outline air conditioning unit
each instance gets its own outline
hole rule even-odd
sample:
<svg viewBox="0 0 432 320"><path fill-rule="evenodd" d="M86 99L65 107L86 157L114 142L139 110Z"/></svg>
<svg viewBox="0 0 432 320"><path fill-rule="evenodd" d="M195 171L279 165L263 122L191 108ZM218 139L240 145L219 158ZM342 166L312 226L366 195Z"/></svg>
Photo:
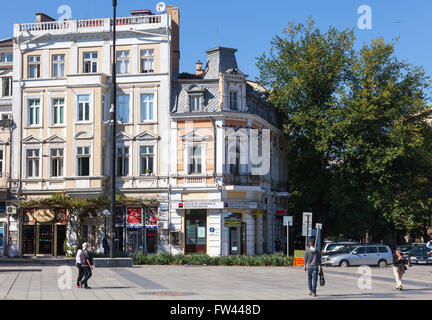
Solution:
<svg viewBox="0 0 432 320"><path fill-rule="evenodd" d="M166 221L159 221L158 224L158 228L164 230L168 229L168 222Z"/></svg>
<svg viewBox="0 0 432 320"><path fill-rule="evenodd" d="M9 215L13 215L17 214L17 207L15 206L7 206L6 209L6 213Z"/></svg>

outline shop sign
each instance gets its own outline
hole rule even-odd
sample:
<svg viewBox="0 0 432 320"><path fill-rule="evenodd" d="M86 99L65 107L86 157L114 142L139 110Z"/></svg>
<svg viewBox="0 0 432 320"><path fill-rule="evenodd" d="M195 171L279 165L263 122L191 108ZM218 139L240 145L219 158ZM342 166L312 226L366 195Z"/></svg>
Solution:
<svg viewBox="0 0 432 320"><path fill-rule="evenodd" d="M203 200L199 201L190 201L174 202L173 205L174 209L223 209L224 207L224 203L220 201L214 200Z"/></svg>
<svg viewBox="0 0 432 320"><path fill-rule="evenodd" d="M224 220L224 227L240 227L242 221L240 217L225 217Z"/></svg>
<svg viewBox="0 0 432 320"><path fill-rule="evenodd" d="M259 204L261 203L250 201L225 201L224 203L224 207L226 208L245 209L261 209L262 207L263 206Z"/></svg>
<svg viewBox="0 0 432 320"><path fill-rule="evenodd" d="M168 208L168 204L166 203L160 203L159 207L161 211L166 211L170 210Z"/></svg>
<svg viewBox="0 0 432 320"><path fill-rule="evenodd" d="M55 219L56 223L63 223L61 224L67 223L67 216L66 209L58 209L60 210L56 210L55 215Z"/></svg>
<svg viewBox="0 0 432 320"><path fill-rule="evenodd" d="M286 214L286 210L284 209L280 209L276 210L276 215L281 216L285 216Z"/></svg>
<svg viewBox="0 0 432 320"><path fill-rule="evenodd" d="M263 214L262 210L257 210L255 209L251 211L251 214L254 215L263 215Z"/></svg>
<svg viewBox="0 0 432 320"><path fill-rule="evenodd" d="M135 208L127 208L127 227L130 228L138 228L143 227L142 210L142 208L141 207L137 207Z"/></svg>

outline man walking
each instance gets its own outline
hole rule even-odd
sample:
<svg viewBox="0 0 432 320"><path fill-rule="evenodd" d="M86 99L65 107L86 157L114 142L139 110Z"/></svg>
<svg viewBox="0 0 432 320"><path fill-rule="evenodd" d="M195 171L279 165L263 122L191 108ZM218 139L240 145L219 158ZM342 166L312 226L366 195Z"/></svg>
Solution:
<svg viewBox="0 0 432 320"><path fill-rule="evenodd" d="M91 289L88 285L87 281L92 275L91 269L92 270L93 269L90 263L89 257L87 251L88 243L84 242L82 246L82 250L80 256L81 265L84 275L84 276L81 282L81 287L82 287L86 289Z"/></svg>
<svg viewBox="0 0 432 320"><path fill-rule="evenodd" d="M321 253L315 248L315 239L311 239L309 242L309 246L306 251L304 257L304 271L308 271L308 279L309 295L316 297L316 293L318 274L318 268L322 272L322 268Z"/></svg>

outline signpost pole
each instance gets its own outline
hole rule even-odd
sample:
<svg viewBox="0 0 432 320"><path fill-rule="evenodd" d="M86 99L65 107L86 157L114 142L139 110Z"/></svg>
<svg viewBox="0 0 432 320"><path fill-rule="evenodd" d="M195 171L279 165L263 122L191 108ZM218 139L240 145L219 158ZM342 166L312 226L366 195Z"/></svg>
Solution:
<svg viewBox="0 0 432 320"><path fill-rule="evenodd" d="M305 250L307 250L309 237L309 216L307 216L306 231L305 247Z"/></svg>
<svg viewBox="0 0 432 320"><path fill-rule="evenodd" d="M230 229L228 225L227 227L227 257L229 257L229 229Z"/></svg>
<svg viewBox="0 0 432 320"><path fill-rule="evenodd" d="M287 257L289 257L289 222L286 227L287 227Z"/></svg>

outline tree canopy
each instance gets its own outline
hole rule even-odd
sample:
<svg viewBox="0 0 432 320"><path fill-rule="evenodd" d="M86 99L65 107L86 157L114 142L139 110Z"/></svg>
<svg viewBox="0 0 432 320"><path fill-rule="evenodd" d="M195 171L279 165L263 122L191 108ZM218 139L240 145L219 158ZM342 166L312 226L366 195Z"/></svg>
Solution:
<svg viewBox="0 0 432 320"><path fill-rule="evenodd" d="M395 55L395 43L386 43L381 37L363 45L359 50L354 50L355 36L353 30L340 31L331 26L325 34L317 28L310 17L306 23L290 23L281 36L276 35L272 40L270 50L258 58L259 84L270 88L270 101L284 113L284 130L288 139L288 155L289 187L292 195L289 209L299 222L302 211L313 211L315 222L322 222L325 234L336 237L340 236L362 240L368 235L369 240L395 241L407 232L414 236L427 236L427 230L431 225L432 185L430 179L432 172L430 115L432 110L428 104L429 78L421 68L400 60Z"/></svg>

